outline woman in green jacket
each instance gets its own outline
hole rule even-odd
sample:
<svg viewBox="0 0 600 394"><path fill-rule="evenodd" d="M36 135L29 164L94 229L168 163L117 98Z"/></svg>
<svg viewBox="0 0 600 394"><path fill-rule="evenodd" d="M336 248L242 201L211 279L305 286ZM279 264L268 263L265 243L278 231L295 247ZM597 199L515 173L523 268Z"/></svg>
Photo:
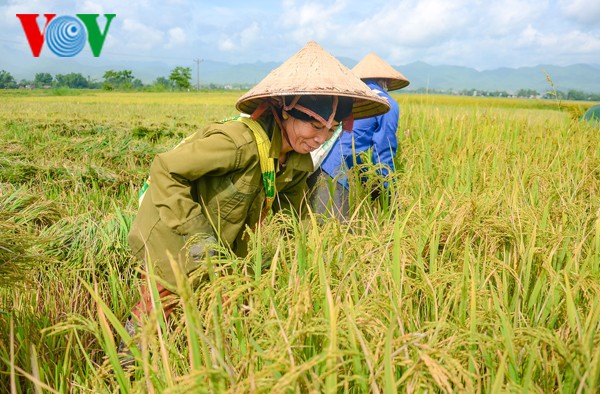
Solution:
<svg viewBox="0 0 600 394"><path fill-rule="evenodd" d="M182 271L188 274L201 265L216 243L228 248L239 256L245 256L247 249L245 232L252 229L270 211L288 210L302 216L305 210L306 177L313 169L310 153L330 138L336 128L343 124L344 129L352 130L352 119L382 114L390 109L387 101L379 97L345 67L313 41L305 46L237 101L236 108L244 114L236 119L210 124L187 138L171 151L157 155L150 168L150 176L140 202L140 206L129 235L130 246L137 259L151 263L160 280L159 289L161 298L171 295L176 289L172 264L178 264ZM133 314L138 318L152 309L148 290L142 285L140 302L134 307ZM136 332L131 319L126 324L127 331Z"/></svg>

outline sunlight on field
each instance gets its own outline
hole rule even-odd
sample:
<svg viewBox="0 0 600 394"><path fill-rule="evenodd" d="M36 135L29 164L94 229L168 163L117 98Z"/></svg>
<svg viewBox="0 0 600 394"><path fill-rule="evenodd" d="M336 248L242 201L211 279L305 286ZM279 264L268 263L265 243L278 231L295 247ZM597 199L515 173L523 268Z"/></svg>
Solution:
<svg viewBox="0 0 600 394"><path fill-rule="evenodd" d="M135 124L139 125L162 124L174 124L173 119L185 119L187 123L200 124L229 117L236 114L234 106L237 99L241 96L243 92L161 93L130 93L96 91L84 95L62 96L47 96L33 95L13 97L0 97L3 103L0 109L0 116L6 116L13 120L62 120L66 117L79 120L105 122L117 124Z"/></svg>
<svg viewBox="0 0 600 394"><path fill-rule="evenodd" d="M115 347L126 336L122 324L137 300L139 264L130 256L126 237L137 208L137 194L155 154L169 149L207 122L236 115L235 102L244 92L156 93L91 92L65 94L0 92L0 372L0 392L347 392L488 392L593 393L600 387L600 129L578 119L579 102L397 94L393 97L400 103L399 148L389 196L370 201L370 190L355 179L351 186L353 219L347 224L310 217L305 221L270 216L250 238L250 255L242 260L225 252L195 274L204 278L194 290L185 280L179 288L179 307L169 323L156 313L150 316L136 338L141 345L133 371L120 368Z"/></svg>

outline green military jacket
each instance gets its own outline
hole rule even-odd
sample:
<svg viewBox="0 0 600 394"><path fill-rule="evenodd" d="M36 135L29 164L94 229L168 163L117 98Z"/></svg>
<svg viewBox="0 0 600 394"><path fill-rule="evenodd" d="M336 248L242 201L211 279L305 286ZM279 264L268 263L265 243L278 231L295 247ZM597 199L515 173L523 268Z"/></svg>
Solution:
<svg viewBox="0 0 600 394"><path fill-rule="evenodd" d="M185 237L197 234L212 234L239 256L246 256L247 250L244 232L258 223L265 198L258 151L252 132L244 123L234 120L222 122L212 123L189 137L173 150L157 155L150 168L150 182L129 234L129 243L134 254L140 259L149 258L158 274L169 283L175 283L171 267L171 258L177 259L188 273L196 267L184 251ZM289 151L285 166L278 166L282 137L280 127L272 120L259 122L271 140L269 156L275 159L276 183L277 194L272 209L276 211L290 209L302 214L306 189L306 177L313 167L310 155Z"/></svg>

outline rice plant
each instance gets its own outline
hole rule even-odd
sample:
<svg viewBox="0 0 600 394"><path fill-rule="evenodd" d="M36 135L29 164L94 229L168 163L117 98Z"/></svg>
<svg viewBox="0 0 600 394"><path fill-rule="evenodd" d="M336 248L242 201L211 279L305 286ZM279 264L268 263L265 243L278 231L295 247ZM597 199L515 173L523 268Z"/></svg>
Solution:
<svg viewBox="0 0 600 394"><path fill-rule="evenodd" d="M229 117L239 93L195 94L96 92L79 96L5 95L0 115L0 231L0 392L333 392L358 393L433 392L592 392L600 390L600 134L588 124L573 120L564 107L547 101L397 95L402 114L398 130L399 147L388 193L372 200L371 189L379 183L374 166L367 165L362 173L352 174L351 218L347 224L309 214L305 220L277 215L269 218L250 235L250 255L240 259L224 251L188 278L178 271L177 309L168 319L154 312L141 321L138 334L131 339L122 326L137 300L140 282L149 286L160 309L153 268L131 260L126 235L137 208L137 193L155 153L168 149L205 122ZM141 345L131 347L135 364L129 369L121 367L116 350L121 339Z"/></svg>

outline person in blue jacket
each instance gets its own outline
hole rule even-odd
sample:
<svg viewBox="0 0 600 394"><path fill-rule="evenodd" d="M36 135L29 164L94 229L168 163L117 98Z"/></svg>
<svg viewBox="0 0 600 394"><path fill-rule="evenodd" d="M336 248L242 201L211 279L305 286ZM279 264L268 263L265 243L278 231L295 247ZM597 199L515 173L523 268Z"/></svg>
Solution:
<svg viewBox="0 0 600 394"><path fill-rule="evenodd" d="M348 220L349 210L348 190L349 186L347 171L356 164L360 165L364 164L360 153L371 149L371 159L373 164L377 165L377 173L385 178L394 168L394 158L398 146L396 133L399 119L399 108L397 102L389 95L388 91L398 90L409 85L408 79L375 54L370 52L351 70L370 88L379 96L387 99L391 107L390 111L381 115L355 121L351 133L341 133L339 138L332 144L328 153L321 153L322 161L313 154L313 163L316 170L308 179L309 187L312 191L311 198L311 205L314 212L319 213L329 213L341 220ZM388 182L383 182L384 187L388 186Z"/></svg>

